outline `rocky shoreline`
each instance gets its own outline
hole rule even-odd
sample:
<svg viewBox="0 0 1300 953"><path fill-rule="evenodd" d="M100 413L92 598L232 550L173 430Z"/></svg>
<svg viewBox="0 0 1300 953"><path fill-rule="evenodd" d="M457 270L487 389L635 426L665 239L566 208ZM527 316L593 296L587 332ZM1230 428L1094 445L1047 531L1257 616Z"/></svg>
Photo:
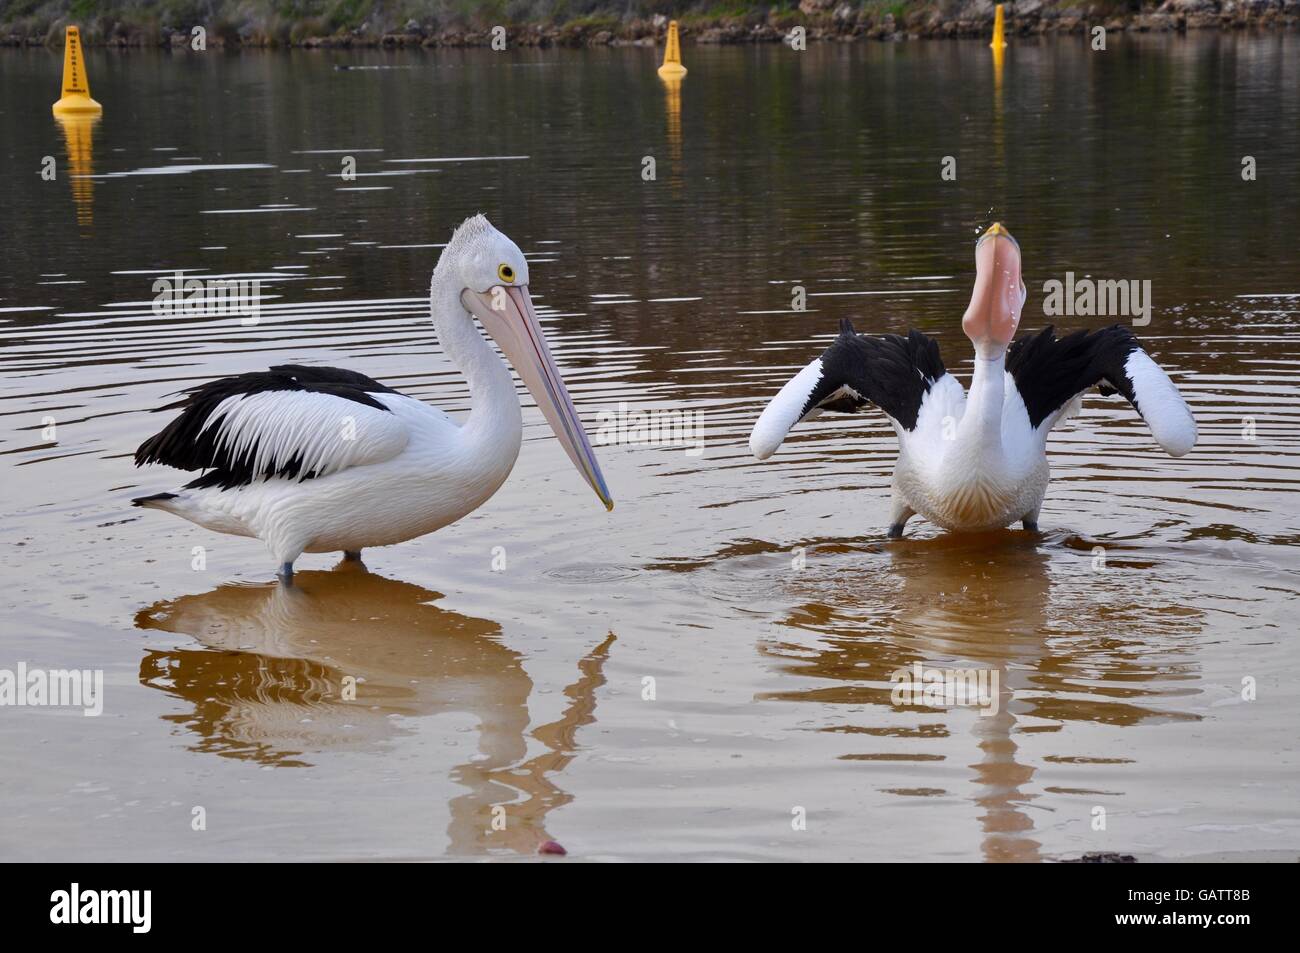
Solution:
<svg viewBox="0 0 1300 953"><path fill-rule="evenodd" d="M995 15L993 0L945 0L939 3L871 3L855 6L842 0L802 0L797 10L756 12L747 15L716 17L686 16L679 21L683 42L703 44L777 43L787 40L796 27L803 27L808 42L870 40L887 41L988 36ZM1300 24L1300 0L1164 0L1133 11L1102 3L1082 5L1036 0L1005 3L1006 29L1010 35L1076 34L1102 25L1108 32L1180 32L1192 30L1296 29ZM207 47L290 48L459 48L492 46L495 26L443 28L411 20L399 29L382 29L365 22L357 29L316 36L308 29L282 26L275 31L224 23L207 29ZM645 18L590 17L563 23L504 24L509 47L655 46L664 42L668 17ZM136 26L118 21L105 25L102 21L81 30L85 45L130 48L191 46L191 27ZM40 35L0 25L0 46L62 46L64 21L55 21Z"/></svg>

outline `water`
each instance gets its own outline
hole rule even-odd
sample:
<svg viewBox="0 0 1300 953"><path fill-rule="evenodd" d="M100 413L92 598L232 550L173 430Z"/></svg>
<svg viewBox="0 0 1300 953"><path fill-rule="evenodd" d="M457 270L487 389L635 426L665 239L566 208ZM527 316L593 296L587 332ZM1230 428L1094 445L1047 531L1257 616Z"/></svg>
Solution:
<svg viewBox="0 0 1300 953"><path fill-rule="evenodd" d="M1300 209L1300 38L1283 35L1113 38L1105 55L1072 37L1015 45L999 77L979 42L690 50L685 84L666 89L649 50L185 54L91 52L87 68L105 120L64 130L50 118L61 61L43 50L0 53L3 226L0 291L4 579L0 666L103 669L107 700L99 719L66 709L6 709L0 720L0 855L10 859L389 858L529 854L553 838L578 858L1050 859L1112 849L1155 859L1243 853L1293 860L1300 843L1295 697L1300 386L1300 267L1293 252ZM429 538L365 554L370 573L305 555L296 592L278 591L264 547L128 506L129 497L177 486L176 473L132 469L132 450L167 421L149 411L198 381L287 361L352 367L456 414L468 409L464 380L440 355L427 321L428 274L454 223L482 209L527 252L540 312L581 413L674 408L702 414L706 447L598 447L617 508L605 514L528 401L524 451L507 485L480 511ZM996 218L1021 241L1030 296L1023 327L1042 325L1042 281L1076 274L1152 281L1153 323L1138 332L1197 412L1202 442L1184 459L1167 459L1123 401L1091 397L1079 421L1054 436L1042 535L944 536L917 519L902 542L883 539L895 440L881 415L827 416L799 428L772 462L751 460L745 438L764 401L850 316L859 330L934 332L952 369L967 377L971 350L957 327L972 282L972 239ZM152 314L152 281L175 272L262 278L262 320ZM892 706L890 673L917 663L997 672L999 709ZM795 284L809 290L807 313L789 311ZM357 679L357 701L339 699L343 678ZM957 181L940 180L944 156L956 159ZM39 177L45 155L58 161L55 181ZM338 178L348 154L361 176Z"/></svg>

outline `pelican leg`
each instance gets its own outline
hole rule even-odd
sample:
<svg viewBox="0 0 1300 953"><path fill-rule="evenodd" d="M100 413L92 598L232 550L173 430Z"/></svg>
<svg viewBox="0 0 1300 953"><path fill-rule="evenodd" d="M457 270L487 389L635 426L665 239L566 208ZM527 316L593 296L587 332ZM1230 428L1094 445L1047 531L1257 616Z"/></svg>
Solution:
<svg viewBox="0 0 1300 953"><path fill-rule="evenodd" d="M1038 524L1036 520L1028 516L1026 516L1022 521L1022 526L1025 531L1034 532L1038 532Z"/></svg>
<svg viewBox="0 0 1300 953"><path fill-rule="evenodd" d="M277 576L286 584L292 584L294 569L292 562L284 562L277 572Z"/></svg>
<svg viewBox="0 0 1300 953"><path fill-rule="evenodd" d="M887 534L889 538L902 538L905 524L915 514L915 510L902 500L895 490L891 511L890 524Z"/></svg>
<svg viewBox="0 0 1300 953"><path fill-rule="evenodd" d="M362 560L361 550L344 550L344 560L349 561L358 562Z"/></svg>

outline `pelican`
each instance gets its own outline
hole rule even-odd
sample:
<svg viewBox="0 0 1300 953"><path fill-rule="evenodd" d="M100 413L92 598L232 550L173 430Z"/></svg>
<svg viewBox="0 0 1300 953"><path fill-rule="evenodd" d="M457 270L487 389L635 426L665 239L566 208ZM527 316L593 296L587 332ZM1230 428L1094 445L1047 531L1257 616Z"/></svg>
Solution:
<svg viewBox="0 0 1300 953"><path fill-rule="evenodd" d="M976 280L961 326L976 350L969 395L943 365L937 341L913 328L907 335L858 335L846 319L835 342L780 389L757 420L750 437L750 450L760 461L772 455L795 424L826 411L853 413L872 403L887 415L899 439L900 449L893 476L889 537L900 537L908 519L917 514L951 532L1001 529L1019 520L1026 530L1036 530L1049 476L1045 445L1052 428L1079 411L1083 394L1095 386L1103 394L1121 393L1143 417L1158 444L1172 456L1183 456L1198 438L1195 420L1175 385L1123 325L1057 337L1052 326L1014 340L1027 292L1021 276L1020 245L1002 225L996 222L976 241Z"/></svg>
<svg viewBox="0 0 1300 953"><path fill-rule="evenodd" d="M480 215L462 222L440 256L431 279L429 306L442 349L467 378L473 409L459 425L441 411L356 372L337 368L284 365L201 384L161 410L181 409L180 415L136 450L135 465L158 463L201 474L178 490L133 499L135 505L167 511L213 531L263 539L287 582L301 553L342 551L346 558L359 559L363 548L391 545L431 533L474 511L496 492L510 473L522 445L522 412L510 371L474 326L475 316L513 365L582 476L609 510L614 506L595 455L544 338L530 297L528 264L517 245Z"/></svg>

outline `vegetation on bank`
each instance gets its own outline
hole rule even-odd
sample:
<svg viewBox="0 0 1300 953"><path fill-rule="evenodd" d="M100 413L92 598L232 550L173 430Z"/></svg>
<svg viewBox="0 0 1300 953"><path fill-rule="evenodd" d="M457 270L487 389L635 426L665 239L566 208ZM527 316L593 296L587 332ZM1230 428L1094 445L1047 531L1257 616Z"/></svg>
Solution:
<svg viewBox="0 0 1300 953"><path fill-rule="evenodd" d="M993 0L779 0L752 4L741 0L9 0L0 5L0 43L61 45L65 25L77 23L87 44L136 46L184 44L192 27L202 25L213 45L471 45L488 42L492 26L506 25L517 43L581 45L650 41L662 35L668 18L678 19L686 36L705 42L776 41L797 24L805 26L811 38L850 38L858 35L893 40L919 35L965 35L984 30L993 13ZM1266 25L1294 26L1300 22L1300 0L1021 0L1005 4L1013 33L1079 31L1087 24L1105 24L1108 29L1172 29Z"/></svg>

